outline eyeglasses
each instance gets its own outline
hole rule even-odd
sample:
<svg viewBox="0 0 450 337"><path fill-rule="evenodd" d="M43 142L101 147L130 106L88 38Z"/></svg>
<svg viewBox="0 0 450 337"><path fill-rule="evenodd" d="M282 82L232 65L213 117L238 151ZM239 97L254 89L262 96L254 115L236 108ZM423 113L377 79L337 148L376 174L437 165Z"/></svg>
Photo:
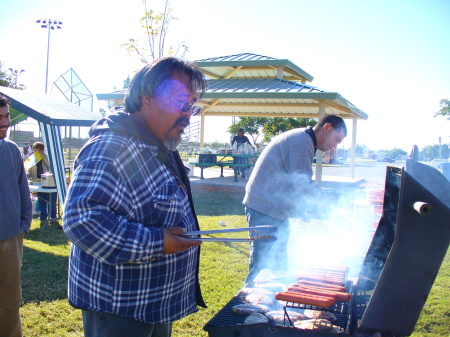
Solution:
<svg viewBox="0 0 450 337"><path fill-rule="evenodd" d="M192 116L193 116L197 115L200 111L202 109L198 106L194 106L196 105L185 102L187 103L185 103L174 98L170 97L173 101L175 101L179 105L182 112L186 112L190 110L193 112L191 112Z"/></svg>

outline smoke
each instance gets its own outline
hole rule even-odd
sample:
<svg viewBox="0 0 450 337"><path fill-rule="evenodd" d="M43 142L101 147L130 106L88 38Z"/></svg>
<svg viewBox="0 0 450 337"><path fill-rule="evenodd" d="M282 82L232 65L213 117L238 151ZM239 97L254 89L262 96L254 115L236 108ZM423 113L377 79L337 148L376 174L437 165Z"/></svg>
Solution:
<svg viewBox="0 0 450 337"><path fill-rule="evenodd" d="M290 220L290 233L277 232L278 237L289 236L288 247L288 256L289 264L286 269L279 266L277 270L288 269L287 276L294 275L301 265L344 265L350 268L349 276L357 277L372 239L376 226L376 218L374 212L374 206L369 203L366 190L348 188L318 189L306 175L298 175L290 178L297 183L295 190L291 191L282 190L272 196L276 199L282 197L286 202L286 206L291 208L290 212L294 215ZM267 251L265 264L270 268L280 263L273 258L274 254Z"/></svg>

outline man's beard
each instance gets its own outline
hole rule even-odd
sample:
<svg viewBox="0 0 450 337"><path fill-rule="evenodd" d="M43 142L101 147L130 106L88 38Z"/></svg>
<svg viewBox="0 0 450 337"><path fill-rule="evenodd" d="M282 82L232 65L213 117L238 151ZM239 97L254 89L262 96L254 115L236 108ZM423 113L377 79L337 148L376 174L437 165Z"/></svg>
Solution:
<svg viewBox="0 0 450 337"><path fill-rule="evenodd" d="M170 151L176 151L176 150L178 146L182 141L182 135L185 132L181 132L181 133L174 137L169 136L169 133L164 136L163 141L164 146ZM171 130L175 128L181 123L186 123L186 128L190 123L190 122L188 118L183 116L184 117L180 117L171 129Z"/></svg>

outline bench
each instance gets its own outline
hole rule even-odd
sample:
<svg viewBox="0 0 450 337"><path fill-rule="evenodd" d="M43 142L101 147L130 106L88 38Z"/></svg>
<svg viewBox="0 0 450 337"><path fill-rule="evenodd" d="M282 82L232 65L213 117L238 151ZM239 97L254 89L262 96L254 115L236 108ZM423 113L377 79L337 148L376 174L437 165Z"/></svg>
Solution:
<svg viewBox="0 0 450 337"><path fill-rule="evenodd" d="M223 172L223 168L226 167L234 168L243 167L249 167L253 166L250 164L238 163L234 163L230 161L222 161L224 162L208 163L191 163L194 165L201 168L201 174L200 179L204 179L203 172L204 168L212 167L216 166L221 168L221 172L220 177L224 177ZM234 181L238 181L237 176L238 176L237 171L236 169L234 172Z"/></svg>

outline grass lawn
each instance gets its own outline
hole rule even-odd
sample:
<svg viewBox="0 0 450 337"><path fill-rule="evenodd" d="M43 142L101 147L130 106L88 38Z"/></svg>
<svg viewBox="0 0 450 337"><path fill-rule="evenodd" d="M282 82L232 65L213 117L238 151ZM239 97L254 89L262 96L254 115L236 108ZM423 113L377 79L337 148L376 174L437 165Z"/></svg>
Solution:
<svg viewBox="0 0 450 337"><path fill-rule="evenodd" d="M43 230L39 229L39 221L34 221L30 232L25 239L22 275L23 293L23 305L21 311L24 336L53 336L57 337L76 336L83 336L81 315L80 311L71 307L66 300L67 267L69 250L69 243L63 232L55 226L50 226ZM173 329L173 336L199 336L206 337L207 333L203 331L203 327L239 290L243 286L248 266L248 243L224 243L210 242L202 244L200 275L203 294L208 307L175 323ZM241 202L244 194L243 189L194 185L193 192L197 212L202 229L219 229L218 221L225 221L227 227L244 227L246 223ZM448 337L450 333L450 251L449 251L438 275L412 337ZM238 234L245 238L245 233Z"/></svg>

